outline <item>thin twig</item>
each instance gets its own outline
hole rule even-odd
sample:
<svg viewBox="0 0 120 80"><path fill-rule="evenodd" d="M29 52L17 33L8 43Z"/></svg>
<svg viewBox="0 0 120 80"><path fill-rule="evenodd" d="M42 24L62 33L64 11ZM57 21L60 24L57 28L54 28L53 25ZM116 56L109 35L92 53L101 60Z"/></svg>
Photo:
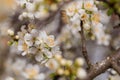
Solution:
<svg viewBox="0 0 120 80"><path fill-rule="evenodd" d="M83 21L81 21L80 24L81 29L80 33L82 42L82 53L85 59L88 66L88 70L89 69L92 67L92 64L90 60L89 59L86 47L85 40L86 42L85 37L83 27Z"/></svg>

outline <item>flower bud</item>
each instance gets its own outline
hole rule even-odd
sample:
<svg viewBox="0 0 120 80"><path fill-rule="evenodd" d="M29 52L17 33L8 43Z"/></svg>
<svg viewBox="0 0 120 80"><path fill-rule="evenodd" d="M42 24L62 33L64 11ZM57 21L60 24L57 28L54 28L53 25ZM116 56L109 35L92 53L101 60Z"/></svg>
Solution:
<svg viewBox="0 0 120 80"><path fill-rule="evenodd" d="M64 73L67 77L70 73L69 70L65 70Z"/></svg>
<svg viewBox="0 0 120 80"><path fill-rule="evenodd" d="M13 36L14 35L14 31L10 29L7 30L9 31L7 31L10 36Z"/></svg>
<svg viewBox="0 0 120 80"><path fill-rule="evenodd" d="M78 58L75 60L75 64L78 66L83 66L84 64L84 59L82 58Z"/></svg>
<svg viewBox="0 0 120 80"><path fill-rule="evenodd" d="M66 66L71 66L72 65L72 61L71 60L67 60L66 62Z"/></svg>
<svg viewBox="0 0 120 80"><path fill-rule="evenodd" d="M54 56L56 60L61 61L62 57L61 55L57 54Z"/></svg>
<svg viewBox="0 0 120 80"><path fill-rule="evenodd" d="M64 74L64 70L61 68L60 67L57 71L58 74L60 75Z"/></svg>
<svg viewBox="0 0 120 80"><path fill-rule="evenodd" d="M19 39L19 36L17 35L16 34L15 39Z"/></svg>
<svg viewBox="0 0 120 80"><path fill-rule="evenodd" d="M81 68L80 67L77 71L77 77L80 79L84 79L87 75L87 74L85 70Z"/></svg>
<svg viewBox="0 0 120 80"><path fill-rule="evenodd" d="M63 67L64 65L65 67L66 61L65 59L61 59L60 63Z"/></svg>

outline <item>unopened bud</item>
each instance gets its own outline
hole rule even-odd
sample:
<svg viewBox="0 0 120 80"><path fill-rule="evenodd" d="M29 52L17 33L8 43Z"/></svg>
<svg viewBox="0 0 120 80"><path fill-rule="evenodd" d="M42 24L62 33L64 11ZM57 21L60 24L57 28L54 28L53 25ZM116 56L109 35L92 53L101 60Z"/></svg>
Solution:
<svg viewBox="0 0 120 80"><path fill-rule="evenodd" d="M75 64L79 66L83 66L84 64L84 59L82 58L78 58L75 60Z"/></svg>
<svg viewBox="0 0 120 80"><path fill-rule="evenodd" d="M10 29L7 30L9 31L7 31L10 36L13 36L14 35L14 31Z"/></svg>
<svg viewBox="0 0 120 80"><path fill-rule="evenodd" d="M66 65L66 60L65 59L61 59L60 63L63 67L64 66Z"/></svg>
<svg viewBox="0 0 120 80"><path fill-rule="evenodd" d="M58 54L56 54L55 57L56 60L60 61L62 58L62 56Z"/></svg>
<svg viewBox="0 0 120 80"><path fill-rule="evenodd" d="M17 35L16 34L15 39L19 39L19 36Z"/></svg>
<svg viewBox="0 0 120 80"><path fill-rule="evenodd" d="M64 74L68 76L70 74L69 70L65 70L64 73Z"/></svg>
<svg viewBox="0 0 120 80"><path fill-rule="evenodd" d="M71 66L72 65L72 61L71 60L67 60L66 63L67 66Z"/></svg>
<svg viewBox="0 0 120 80"><path fill-rule="evenodd" d="M64 70L61 68L60 67L57 71L58 74L60 75L64 74Z"/></svg>

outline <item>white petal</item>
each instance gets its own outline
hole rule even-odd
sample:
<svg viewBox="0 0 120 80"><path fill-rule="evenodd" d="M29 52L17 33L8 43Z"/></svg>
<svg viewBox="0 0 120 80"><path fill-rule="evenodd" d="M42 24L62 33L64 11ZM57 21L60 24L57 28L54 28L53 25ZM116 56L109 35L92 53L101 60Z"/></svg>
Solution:
<svg viewBox="0 0 120 80"><path fill-rule="evenodd" d="M47 39L47 35L45 31L41 31L39 37L43 39L44 40L46 40Z"/></svg>
<svg viewBox="0 0 120 80"><path fill-rule="evenodd" d="M31 34L27 33L26 33L24 37L25 42L28 46L32 46L33 45L32 38L33 38Z"/></svg>
<svg viewBox="0 0 120 80"><path fill-rule="evenodd" d="M47 67L51 69L55 69L54 70L58 68L59 66L58 62L54 59L50 59L45 65Z"/></svg>
<svg viewBox="0 0 120 80"><path fill-rule="evenodd" d="M45 54L48 58L52 58L53 55L52 54L50 51L46 50L45 53Z"/></svg>
<svg viewBox="0 0 120 80"><path fill-rule="evenodd" d="M26 6L27 10L30 12L34 11L35 7L35 6L32 2L32 4L28 2L27 1Z"/></svg>
<svg viewBox="0 0 120 80"><path fill-rule="evenodd" d="M26 33L24 37L24 38L27 42L27 40L32 40L32 35L28 33Z"/></svg>
<svg viewBox="0 0 120 80"><path fill-rule="evenodd" d="M18 51L23 51L23 46L22 45L18 45Z"/></svg>
<svg viewBox="0 0 120 80"><path fill-rule="evenodd" d="M40 53L35 56L35 60L39 62L43 60L44 58L42 53Z"/></svg>
<svg viewBox="0 0 120 80"><path fill-rule="evenodd" d="M22 54L22 56L25 56L27 53L25 50Z"/></svg>
<svg viewBox="0 0 120 80"><path fill-rule="evenodd" d="M32 48L29 48L28 53L35 54L37 51L38 50L34 47L30 47Z"/></svg>
<svg viewBox="0 0 120 80"><path fill-rule="evenodd" d="M38 30L34 29L32 29L31 32L32 36L37 37L38 35Z"/></svg>
<svg viewBox="0 0 120 80"><path fill-rule="evenodd" d="M40 75L36 75L35 79L38 80L45 80L45 75L42 73L38 74Z"/></svg>

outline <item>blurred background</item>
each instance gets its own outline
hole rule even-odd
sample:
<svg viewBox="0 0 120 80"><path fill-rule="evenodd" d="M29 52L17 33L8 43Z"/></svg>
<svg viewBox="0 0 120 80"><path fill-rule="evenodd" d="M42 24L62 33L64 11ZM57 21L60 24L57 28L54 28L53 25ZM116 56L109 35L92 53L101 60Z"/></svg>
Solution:
<svg viewBox="0 0 120 80"><path fill-rule="evenodd" d="M36 63L33 61L30 60L32 59L23 57L21 55L17 54L17 50L13 47L8 45L8 42L10 39L7 32L9 29L13 30L15 33L16 34L20 29L22 25L27 25L30 23L34 24L36 25L38 29L45 30L49 33L55 35L57 38L64 28L64 24L61 20L61 14L60 10L66 4L64 0L35 0L37 2L38 4L40 1L44 1L43 2L39 4L46 9L41 9L40 12L35 12L37 18L33 19L25 19L22 17L20 17L24 14L22 12L26 11L24 8L26 4L23 4L27 2L25 1L29 1L32 3L34 0L4 0L0 0L0 80L14 80L14 79L9 78L12 76L12 77L16 77L16 75L12 72L13 66L15 63L17 59L28 61L30 63ZM109 46L98 45L96 42L96 41L88 39L86 43L87 44L87 48L90 59L93 63L95 63L104 59L114 51L119 48L120 48L120 0L99 0L101 1L98 7L103 10L104 13L106 13L106 15L103 15L104 17L110 19L107 23L105 23L107 30L110 34L112 37L112 39ZM65 43L61 43L61 49L63 52L63 56L66 58L70 59L74 59L78 56L82 56L82 54L80 54L81 51L79 42L76 46L75 40L73 40L74 45L72 45L73 47L68 48L64 48L63 46L67 47L70 45ZM110 80L120 80L120 77L114 70L112 74L109 70L95 78L95 80L109 80L108 78L111 77L111 79ZM15 80L25 80L20 77L22 76L17 75L18 79L16 78ZM32 9L32 4L30 7L29 5L27 11L31 11ZM29 17L32 18L33 18L31 14ZM106 17L107 13L109 16ZM66 0L68 1L70 0Z"/></svg>

